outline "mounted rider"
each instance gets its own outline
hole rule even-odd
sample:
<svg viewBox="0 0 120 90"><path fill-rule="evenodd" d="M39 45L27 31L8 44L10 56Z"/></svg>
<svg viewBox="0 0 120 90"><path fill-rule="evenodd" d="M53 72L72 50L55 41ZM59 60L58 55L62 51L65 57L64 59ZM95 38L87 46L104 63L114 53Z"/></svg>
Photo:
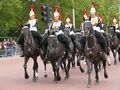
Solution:
<svg viewBox="0 0 120 90"><path fill-rule="evenodd" d="M101 33L102 29L101 31L102 27L102 24L100 20L99 16L96 15L96 11L95 7L94 2L92 2L92 6L90 12L90 18L89 18L93 27L94 31L95 31L95 35L99 44L100 44L102 51L106 56L107 52L107 45L106 41L104 37Z"/></svg>
<svg viewBox="0 0 120 90"><path fill-rule="evenodd" d="M66 29L69 30L68 33L73 43L74 43L74 38L75 40L74 34L75 36L74 29L72 22L72 19L70 15L66 18L66 21L65 27L64 31Z"/></svg>
<svg viewBox="0 0 120 90"><path fill-rule="evenodd" d="M73 34L74 36L74 28L72 23L72 19L70 15L66 18L66 21L65 28L68 28L70 33L68 34L72 35Z"/></svg>
<svg viewBox="0 0 120 90"><path fill-rule="evenodd" d="M117 20L115 16L113 19L113 26L115 27L115 31L120 33L120 28Z"/></svg>
<svg viewBox="0 0 120 90"><path fill-rule="evenodd" d="M95 34L94 32L96 39L97 37L97 40L101 47L102 51L106 56L107 52L107 44L105 39L101 33L101 28L100 30L101 25L100 18L96 15L96 11L95 7L94 2L92 2L92 6L90 10L90 16L89 18L87 13L86 15L86 11L84 11L84 15L83 19L84 17L84 22L91 21L91 23L93 27ZM84 50L86 38L83 36L80 41L81 43L81 47L83 55L82 54L82 58L84 54Z"/></svg>
<svg viewBox="0 0 120 90"><path fill-rule="evenodd" d="M43 56L44 60L47 60L47 38L49 37L48 32L48 31L52 29L53 30L54 30L59 42L63 44L65 47L66 51L66 55L69 59L70 58L72 57L70 53L70 50L68 38L64 35L64 26L62 21L61 20L60 12L58 8L58 5L56 5L54 15L54 20L51 24L49 28L51 29L47 29L45 32L45 35L42 41L42 44L44 47L43 51L44 50L43 54L44 52Z"/></svg>
<svg viewBox="0 0 120 90"><path fill-rule="evenodd" d="M29 20L25 26L22 28L29 28L31 32L33 37L37 42L40 48L40 46L42 38L39 33L38 31L37 20L35 17L35 12L34 7L35 6L31 5L31 10L29 14L30 19ZM23 51L24 45L24 38L23 33L22 31L19 37L17 42L20 46L22 51ZM22 58L24 55L24 51L21 56Z"/></svg>

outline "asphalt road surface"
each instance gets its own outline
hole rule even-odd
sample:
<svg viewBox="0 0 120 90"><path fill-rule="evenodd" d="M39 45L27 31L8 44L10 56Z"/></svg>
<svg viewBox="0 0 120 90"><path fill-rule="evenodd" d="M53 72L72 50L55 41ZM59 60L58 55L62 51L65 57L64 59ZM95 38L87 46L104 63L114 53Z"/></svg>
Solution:
<svg viewBox="0 0 120 90"><path fill-rule="evenodd" d="M46 78L44 78L44 68L43 63L40 58L40 57L38 58L39 68L39 78L36 83L32 81L32 75L33 71L32 70L33 60L31 59L29 60L28 65L28 73L30 77L28 80L24 79L24 71L23 66L24 58L22 58L18 56L11 57L7 58L4 58L0 59L0 90L120 90L120 62L116 65L113 64L113 58L111 54L110 58L111 57L112 62L111 66L107 66L107 70L109 77L108 79L105 79L103 73L103 68L101 72L99 72L100 82L100 84L99 85L95 85L95 75L93 71L91 76L92 78L92 86L91 88L87 88L87 74L85 73L81 73L79 69L80 68L76 66L73 70L73 68L71 68L70 73L70 77L68 80L64 80L64 72L60 70L60 74L62 78L62 80L56 84L54 83L53 82L53 75L51 66L49 63L47 66L48 77ZM84 67L85 71L86 69L86 65L84 64L81 65Z"/></svg>

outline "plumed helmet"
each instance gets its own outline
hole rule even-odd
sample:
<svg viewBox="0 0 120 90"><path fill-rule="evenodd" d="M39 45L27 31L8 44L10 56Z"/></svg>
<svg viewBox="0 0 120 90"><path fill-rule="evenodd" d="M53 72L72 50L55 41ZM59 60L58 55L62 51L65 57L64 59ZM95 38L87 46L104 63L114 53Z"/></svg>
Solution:
<svg viewBox="0 0 120 90"><path fill-rule="evenodd" d="M35 15L35 10L33 5L31 5L31 10L29 14L30 17L34 15Z"/></svg>
<svg viewBox="0 0 120 90"><path fill-rule="evenodd" d="M91 15L92 14L96 13L95 5L93 1L92 2L92 6L90 10Z"/></svg>

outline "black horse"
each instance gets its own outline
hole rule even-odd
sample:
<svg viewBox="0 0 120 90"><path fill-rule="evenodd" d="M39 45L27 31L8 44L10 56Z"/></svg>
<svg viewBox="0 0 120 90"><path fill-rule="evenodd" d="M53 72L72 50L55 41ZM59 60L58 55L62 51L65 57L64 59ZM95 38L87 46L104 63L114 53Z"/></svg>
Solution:
<svg viewBox="0 0 120 90"><path fill-rule="evenodd" d="M114 26L110 26L108 29L109 45L114 57L114 64L118 64L117 63L116 57L117 51L119 56L118 58L120 62L120 33L115 31L115 27Z"/></svg>
<svg viewBox="0 0 120 90"><path fill-rule="evenodd" d="M71 60L72 64L72 67L75 67L75 52L76 54L75 49L75 42L74 44L75 35L71 34L73 35L70 35L70 28L65 28L64 31L64 35L68 38L69 42L70 52L72 56Z"/></svg>
<svg viewBox="0 0 120 90"><path fill-rule="evenodd" d="M106 70L106 59L105 61L102 57L102 60L101 59L102 56L103 58L103 55L101 55L101 48L98 42L96 36L95 38L94 31L92 25L90 21L85 21L83 25L84 31L86 38L86 42L84 51L85 55L86 63L87 63L88 73L88 82L87 86L90 87L91 85L91 75L92 63L94 66L96 76L95 74L96 82L97 85L99 83L99 79L98 72L99 71L98 66L100 62L101 61L103 62L104 73L104 77L107 78L108 78L108 76Z"/></svg>
<svg viewBox="0 0 120 90"><path fill-rule="evenodd" d="M51 63L54 74L54 80L53 80L56 84L58 80L59 82L61 79L59 72L59 68L62 64L63 62L64 66L64 69L66 74L65 79L68 79L69 77L70 62L72 61L68 60L68 64L66 68L66 60L67 58L65 54L65 50L64 45L59 42L54 30L53 31L52 29L48 31L47 47L47 61L51 61L49 62ZM43 59L44 63L45 71L45 78L47 76L46 69L46 63Z"/></svg>
<svg viewBox="0 0 120 90"><path fill-rule="evenodd" d="M76 31L75 34L75 40L74 38L75 46L76 53L77 61L77 66L79 66L81 72L82 72L83 74L84 70L81 65L81 60L80 62L81 58L81 54L82 54L81 50L82 52L80 40L81 39L83 35L82 32L78 31Z"/></svg>
<svg viewBox="0 0 120 90"><path fill-rule="evenodd" d="M24 65L23 65L25 73L25 79L28 79L29 77L28 73L27 72L27 65L29 58L32 58L34 62L33 67L33 79L35 82L38 78L38 65L37 58L40 54L39 50L39 46L36 40L35 41L29 28L30 27L23 27L22 30L23 28L22 32L23 30L24 44L24 50L23 48L24 52Z"/></svg>

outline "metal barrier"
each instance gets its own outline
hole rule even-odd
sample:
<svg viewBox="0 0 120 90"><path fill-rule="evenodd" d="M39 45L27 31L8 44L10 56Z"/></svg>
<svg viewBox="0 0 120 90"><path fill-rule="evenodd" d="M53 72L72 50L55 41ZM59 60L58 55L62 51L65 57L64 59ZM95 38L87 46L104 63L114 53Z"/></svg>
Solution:
<svg viewBox="0 0 120 90"><path fill-rule="evenodd" d="M21 54L21 49L20 48L16 46L11 46L13 47L7 47L6 49L0 50L0 57L6 57L10 56L19 55Z"/></svg>

